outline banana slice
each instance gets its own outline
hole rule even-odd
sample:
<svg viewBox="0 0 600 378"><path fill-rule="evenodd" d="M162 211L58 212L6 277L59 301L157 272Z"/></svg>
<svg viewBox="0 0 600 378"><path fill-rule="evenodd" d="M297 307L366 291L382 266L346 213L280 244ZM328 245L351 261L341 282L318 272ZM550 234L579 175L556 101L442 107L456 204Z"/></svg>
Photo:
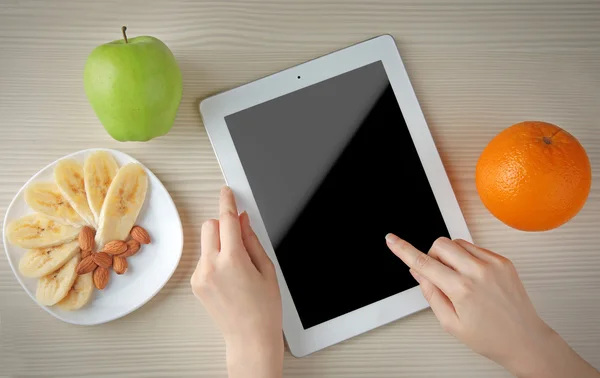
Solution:
<svg viewBox="0 0 600 378"><path fill-rule="evenodd" d="M80 309L88 303L92 296L94 288L92 274L94 273L88 273L86 274L77 276L77 277L72 287L66 296L55 305L59 308L66 311L71 311Z"/></svg>
<svg viewBox="0 0 600 378"><path fill-rule="evenodd" d="M81 226L86 223L77 213L63 196L55 183L47 182L40 182L31 184L27 187L24 193L25 202L34 210L44 214L51 218L63 223L67 223L76 226Z"/></svg>
<svg viewBox="0 0 600 378"><path fill-rule="evenodd" d="M58 246L46 248L34 249L29 250L21 259L19 265L19 270L23 276L38 278L49 274L55 271L61 267L80 251L78 240Z"/></svg>
<svg viewBox="0 0 600 378"><path fill-rule="evenodd" d="M98 228L96 235L96 246L100 249L108 242L115 240L125 240L134 224L143 205L147 191L148 181L146 173L143 167L135 163L130 163L120 168L109 189L101 211Z"/></svg>
<svg viewBox="0 0 600 378"><path fill-rule="evenodd" d="M85 189L89 206L94 216L96 224L98 223L102 206L111 183L118 171L118 166L112 155L106 151L96 151L87 157L84 164L84 177Z"/></svg>
<svg viewBox="0 0 600 378"><path fill-rule="evenodd" d="M39 279L36 294L37 301L42 304L48 306L52 306L64 298L68 293L73 285L77 276L76 272L76 268L80 260L79 254L77 254L62 267L58 270Z"/></svg>
<svg viewBox="0 0 600 378"><path fill-rule="evenodd" d="M81 217L88 224L95 228L96 224L94 216L88 204L84 180L84 174L82 166L77 161L70 159L63 159L58 162L54 171L54 175L56 183L61 193L73 208Z"/></svg>
<svg viewBox="0 0 600 378"><path fill-rule="evenodd" d="M10 243L26 249L37 248L45 248L60 245L72 241L78 237L80 229L72 226L62 224L41 213L35 213L23 217L12 222L7 225L6 232L7 237Z"/></svg>

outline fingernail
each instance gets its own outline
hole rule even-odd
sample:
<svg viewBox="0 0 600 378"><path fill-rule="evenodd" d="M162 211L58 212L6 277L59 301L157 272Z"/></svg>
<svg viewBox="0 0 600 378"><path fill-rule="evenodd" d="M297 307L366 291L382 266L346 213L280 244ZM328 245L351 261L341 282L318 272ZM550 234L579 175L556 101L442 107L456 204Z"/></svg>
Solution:
<svg viewBox="0 0 600 378"><path fill-rule="evenodd" d="M411 269L409 269L409 271L415 280L420 284L421 282L421 278L422 278L418 273Z"/></svg>
<svg viewBox="0 0 600 378"><path fill-rule="evenodd" d="M388 233L385 237L386 241L390 244L394 244L394 243L398 242L399 238L395 235L391 233Z"/></svg>
<svg viewBox="0 0 600 378"><path fill-rule="evenodd" d="M231 191L230 187L226 186L224 186L223 188L222 186L221 193L224 194L225 194L229 192L230 191Z"/></svg>

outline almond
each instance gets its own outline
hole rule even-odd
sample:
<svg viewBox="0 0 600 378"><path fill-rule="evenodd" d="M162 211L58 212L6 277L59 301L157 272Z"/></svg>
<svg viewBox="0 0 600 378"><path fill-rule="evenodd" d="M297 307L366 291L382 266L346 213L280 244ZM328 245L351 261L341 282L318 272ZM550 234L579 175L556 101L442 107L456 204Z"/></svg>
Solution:
<svg viewBox="0 0 600 378"><path fill-rule="evenodd" d="M97 289L102 290L107 286L109 279L109 273L108 269L100 266L98 266L94 271L93 276L93 280L94 284Z"/></svg>
<svg viewBox="0 0 600 378"><path fill-rule="evenodd" d="M128 247L127 251L119 255L121 257L126 258L134 255L140 250L140 246L141 246L139 242L133 239L126 242Z"/></svg>
<svg viewBox="0 0 600 378"><path fill-rule="evenodd" d="M151 240L149 235L147 231L143 228L139 226L134 226L130 232L131 237L135 240L142 244L150 244Z"/></svg>
<svg viewBox="0 0 600 378"><path fill-rule="evenodd" d="M76 269L76 274L81 275L94 271L95 268L96 270L97 264L93 261L93 256L90 255L80 261Z"/></svg>
<svg viewBox="0 0 600 378"><path fill-rule="evenodd" d="M127 249L128 247L125 241L115 240L106 244L103 249L103 252L105 252L112 255L117 255L123 253L128 250Z"/></svg>
<svg viewBox="0 0 600 378"><path fill-rule="evenodd" d="M113 257L107 253L105 252L100 252L92 255L94 261L97 265L105 268L109 268L113 263Z"/></svg>
<svg viewBox="0 0 600 378"><path fill-rule="evenodd" d="M91 228L87 226L84 226L81 230L79 234L78 240L81 250L93 250L93 249L95 245L95 231Z"/></svg>
<svg viewBox="0 0 600 378"><path fill-rule="evenodd" d="M81 250L81 258L82 260L91 255L91 250Z"/></svg>
<svg viewBox="0 0 600 378"><path fill-rule="evenodd" d="M120 275L125 273L126 272L128 268L128 264L126 258L125 258L121 256L114 256L113 265L114 272Z"/></svg>

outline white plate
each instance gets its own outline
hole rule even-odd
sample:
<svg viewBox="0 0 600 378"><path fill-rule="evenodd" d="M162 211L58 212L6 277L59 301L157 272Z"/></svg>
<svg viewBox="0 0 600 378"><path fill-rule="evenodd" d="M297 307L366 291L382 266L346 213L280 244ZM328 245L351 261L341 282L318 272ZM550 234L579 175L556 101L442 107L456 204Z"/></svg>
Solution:
<svg viewBox="0 0 600 378"><path fill-rule="evenodd" d="M152 244L142 246L141 251L128 259L129 267L127 272L120 276L111 271L109 284L103 291L95 290L94 296L86 306L76 311L63 311L55 307L49 307L39 304L35 298L38 279L23 277L18 270L18 263L25 250L7 242L6 231L3 236L4 247L11 267L17 279L25 290L38 305L55 317L67 323L82 325L93 325L108 322L124 316L136 310L157 294L168 281L174 272L180 260L183 246L183 236L182 225L175 204L166 189L159 180L151 171L144 167L148 175L149 183L146 199L136 223L148 231L152 239ZM53 181L53 169L58 160L44 168L36 174L22 187L9 206L4 221L4 227L12 221L33 212L24 201L24 190L29 184L39 181ZM115 150L101 149L88 149L63 157L75 159L83 164L85 157L93 151L102 150L110 152L120 166L132 162L140 163L128 155Z"/></svg>

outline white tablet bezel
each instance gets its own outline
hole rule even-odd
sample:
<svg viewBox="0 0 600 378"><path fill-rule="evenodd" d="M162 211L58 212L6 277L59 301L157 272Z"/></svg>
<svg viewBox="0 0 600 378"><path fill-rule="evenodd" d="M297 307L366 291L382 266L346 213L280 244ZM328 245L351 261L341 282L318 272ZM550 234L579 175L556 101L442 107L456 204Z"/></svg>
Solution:
<svg viewBox="0 0 600 378"><path fill-rule="evenodd" d="M203 121L227 183L234 191L240 209L248 212L253 228L275 265L283 303L283 329L290 351L294 356L301 357L400 318L428 307L419 287L415 287L310 328L304 330L281 271L247 178L225 122L225 117L232 114L377 61L382 62L404 117L424 169L451 237L472 240L439 155L406 72L394 40L390 35L384 35L343 49L203 100L199 106Z"/></svg>

